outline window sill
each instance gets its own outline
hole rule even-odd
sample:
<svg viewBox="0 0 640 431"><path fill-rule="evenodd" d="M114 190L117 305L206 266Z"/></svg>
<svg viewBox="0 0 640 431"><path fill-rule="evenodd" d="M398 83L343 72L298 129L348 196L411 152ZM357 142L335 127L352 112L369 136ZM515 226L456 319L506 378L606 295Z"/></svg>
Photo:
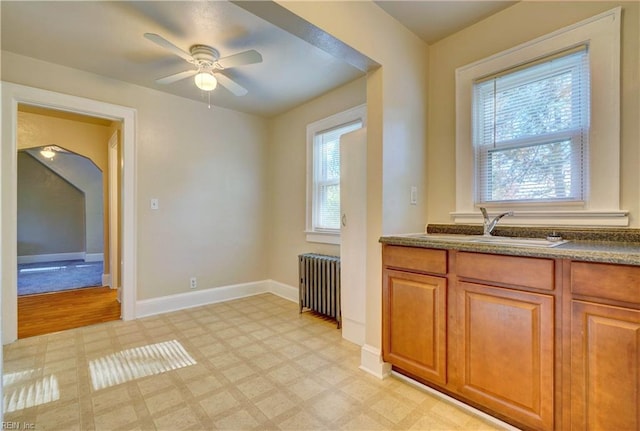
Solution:
<svg viewBox="0 0 640 431"><path fill-rule="evenodd" d="M503 219L501 223L505 225L518 226L564 226L617 227L627 227L629 223L628 211L619 210L621 211L515 211L514 215ZM450 214L455 224L482 224L483 220L482 215L478 212L452 212Z"/></svg>
<svg viewBox="0 0 640 431"><path fill-rule="evenodd" d="M341 241L340 233L317 232L307 231L306 234L306 242L323 243L329 244L340 245Z"/></svg>

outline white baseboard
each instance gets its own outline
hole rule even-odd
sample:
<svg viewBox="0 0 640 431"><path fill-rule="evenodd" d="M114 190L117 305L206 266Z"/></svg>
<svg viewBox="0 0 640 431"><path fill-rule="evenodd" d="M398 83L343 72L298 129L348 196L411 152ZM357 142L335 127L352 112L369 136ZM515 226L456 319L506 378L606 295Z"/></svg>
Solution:
<svg viewBox="0 0 640 431"><path fill-rule="evenodd" d="M85 262L100 262L104 261L104 253L85 253L85 257L84 258Z"/></svg>
<svg viewBox="0 0 640 431"><path fill-rule="evenodd" d="M110 286L111 288L111 275L109 274L102 274L102 286Z"/></svg>
<svg viewBox="0 0 640 431"><path fill-rule="evenodd" d="M86 252L70 252L68 253L59 253L47 254L29 255L17 256L17 263L20 264L38 263L45 262L61 261L70 260L84 260Z"/></svg>
<svg viewBox="0 0 640 431"><path fill-rule="evenodd" d="M365 327L364 323L355 321L347 318L343 316L341 324L342 324L342 337L347 340L352 342L360 346L364 346L365 342Z"/></svg>
<svg viewBox="0 0 640 431"><path fill-rule="evenodd" d="M361 362L360 369L381 379L383 379L389 376L391 372L391 364L383 362L380 349L367 344L364 344L361 349Z"/></svg>
<svg viewBox="0 0 640 431"><path fill-rule="evenodd" d="M290 301L298 302L298 289L273 280L264 280L260 281L226 286L214 288L195 290L183 293L156 298L136 301L136 317L138 318L210 304L232 300L264 293L272 293Z"/></svg>
<svg viewBox="0 0 640 431"><path fill-rule="evenodd" d="M271 293L298 304L299 302L299 289L295 287L282 283L278 282L274 280L268 280L268 291Z"/></svg>
<svg viewBox="0 0 640 431"><path fill-rule="evenodd" d="M188 292L143 300L136 301L136 317L143 317L190 308L220 302L241 298L267 292L268 290L268 281L260 281L220 287L190 291Z"/></svg>

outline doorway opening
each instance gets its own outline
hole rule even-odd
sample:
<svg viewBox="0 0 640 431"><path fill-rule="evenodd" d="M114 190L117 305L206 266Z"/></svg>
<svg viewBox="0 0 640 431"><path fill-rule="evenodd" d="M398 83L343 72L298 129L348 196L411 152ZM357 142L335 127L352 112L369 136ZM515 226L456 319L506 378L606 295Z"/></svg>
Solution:
<svg viewBox="0 0 640 431"><path fill-rule="evenodd" d="M121 208L121 153L118 136L122 126L121 122L74 113L22 104L17 106L17 255L18 339L117 319L121 317L119 297L121 247L119 227Z"/></svg>
<svg viewBox="0 0 640 431"><path fill-rule="evenodd" d="M3 170L0 222L3 241L0 245L0 276L2 280L2 319L1 332L3 344L13 343L18 337L17 252L17 165L18 105L46 108L65 113L75 113L97 118L120 122L121 128L119 132L121 173L120 195L121 205L120 209L121 223L119 228L121 257L118 262L120 271L119 276L121 288L117 292L121 300L121 319L126 320L134 319L136 314L136 211L135 178L136 141L135 136L136 112L133 108L7 82L3 82L1 95L3 108L0 112L2 119L2 144L0 161Z"/></svg>

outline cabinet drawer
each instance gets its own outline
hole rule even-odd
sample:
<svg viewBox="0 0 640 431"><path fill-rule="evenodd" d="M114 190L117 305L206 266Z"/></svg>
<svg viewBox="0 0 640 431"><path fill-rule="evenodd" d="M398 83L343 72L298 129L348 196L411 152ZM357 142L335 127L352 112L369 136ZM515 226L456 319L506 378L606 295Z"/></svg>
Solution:
<svg viewBox="0 0 640 431"><path fill-rule="evenodd" d="M640 304L640 267L608 264L581 262L571 262L571 289L573 293L608 299Z"/></svg>
<svg viewBox="0 0 640 431"><path fill-rule="evenodd" d="M383 265L390 268L396 268L414 271L438 274L447 274L447 252L443 250L430 249L385 245L383 248Z"/></svg>
<svg viewBox="0 0 640 431"><path fill-rule="evenodd" d="M493 255L477 253L459 252L456 258L456 271L459 277L522 287L548 290L555 289L554 260L544 259L513 256Z"/></svg>

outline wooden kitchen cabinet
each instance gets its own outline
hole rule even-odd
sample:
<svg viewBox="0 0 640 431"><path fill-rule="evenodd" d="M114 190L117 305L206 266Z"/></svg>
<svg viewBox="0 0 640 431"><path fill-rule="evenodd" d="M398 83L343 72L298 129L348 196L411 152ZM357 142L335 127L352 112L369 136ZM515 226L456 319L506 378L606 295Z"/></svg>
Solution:
<svg viewBox="0 0 640 431"><path fill-rule="evenodd" d="M555 377L555 289L556 285L555 262L551 259L464 252L457 252L455 270L457 281L451 290L456 297L449 311L453 318L449 336L456 352L449 360L455 362L450 377L455 391L470 400L488 408L527 427L546 430L554 429Z"/></svg>
<svg viewBox="0 0 640 431"><path fill-rule="evenodd" d="M464 252L458 252L456 256L456 275L460 278L471 280L478 280L491 285L502 285L517 289L533 289L551 291L555 289L555 262L550 259L545 259L517 256L509 256Z"/></svg>
<svg viewBox="0 0 640 431"><path fill-rule="evenodd" d="M640 430L640 311L636 310L577 301L572 301L571 354L571 430Z"/></svg>
<svg viewBox="0 0 640 431"><path fill-rule="evenodd" d="M640 267L579 262L573 262L571 269L571 287L572 295L571 308L570 401L572 430L640 430Z"/></svg>
<svg viewBox="0 0 640 431"><path fill-rule="evenodd" d="M407 247L391 246L385 245L383 249L383 264L385 268L398 269L403 271L434 274L437 275L447 275L447 251L443 250L425 249Z"/></svg>
<svg viewBox="0 0 640 431"><path fill-rule="evenodd" d="M550 430L554 428L554 297L546 294L526 292L460 281L456 287L455 318L457 323L456 350L456 373L451 377L456 391L464 397L529 427Z"/></svg>
<svg viewBox="0 0 640 431"><path fill-rule="evenodd" d="M488 411L515 424L534 429L549 430L554 429L555 365L555 264L553 260L455 251L449 251L384 245L383 253L383 359L397 369Z"/></svg>
<svg viewBox="0 0 640 431"><path fill-rule="evenodd" d="M447 266L446 251L387 246L384 248L383 317L383 357L385 361L413 375L440 385L445 385L447 380L446 367L446 299L447 279L439 275L445 275Z"/></svg>
<svg viewBox="0 0 640 431"><path fill-rule="evenodd" d="M414 375L442 385L446 384L446 278L399 271L387 270L385 274L383 309L383 359Z"/></svg>
<svg viewBox="0 0 640 431"><path fill-rule="evenodd" d="M521 428L539 430L601 430L640 431L640 266L576 261L571 259L496 254L457 250L428 249L383 244L383 356L395 369Z"/></svg>

